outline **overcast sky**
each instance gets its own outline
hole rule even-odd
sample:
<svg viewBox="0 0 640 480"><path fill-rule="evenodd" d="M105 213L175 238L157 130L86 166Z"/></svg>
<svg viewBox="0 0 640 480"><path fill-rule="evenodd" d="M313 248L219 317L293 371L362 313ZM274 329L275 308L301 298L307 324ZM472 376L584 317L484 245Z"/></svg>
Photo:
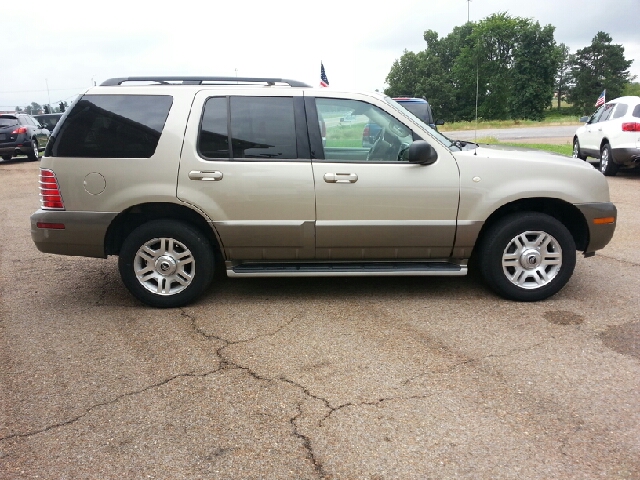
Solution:
<svg viewBox="0 0 640 480"><path fill-rule="evenodd" d="M170 3L138 0L102 2L62 0L33 1L26 3L5 1L0 19L3 51L0 73L0 110L26 105L33 101L41 104L72 100L85 89L110 77L141 75L267 76L301 80L315 86L319 84L320 62L324 63L331 89L384 90L386 77L394 60L398 59L405 49L416 52L424 50L423 32L428 29L437 31L442 38L468 20L479 21L494 13L506 12L513 17L524 17L555 26L555 42L567 44L573 52L588 45L599 30L604 31L625 48L625 58L634 61L630 71L640 79L640 32L638 28L639 0L471 0L407 0L397 3L392 1L308 0L183 1Z"/></svg>

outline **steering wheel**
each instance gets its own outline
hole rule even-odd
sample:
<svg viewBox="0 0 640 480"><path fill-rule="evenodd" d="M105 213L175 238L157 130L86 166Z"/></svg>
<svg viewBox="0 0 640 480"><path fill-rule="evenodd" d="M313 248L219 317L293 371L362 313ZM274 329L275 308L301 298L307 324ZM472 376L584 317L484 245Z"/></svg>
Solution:
<svg viewBox="0 0 640 480"><path fill-rule="evenodd" d="M369 161L394 161L398 160L398 156L401 145L400 139L394 135L385 127L383 127L378 137L368 153L366 160Z"/></svg>

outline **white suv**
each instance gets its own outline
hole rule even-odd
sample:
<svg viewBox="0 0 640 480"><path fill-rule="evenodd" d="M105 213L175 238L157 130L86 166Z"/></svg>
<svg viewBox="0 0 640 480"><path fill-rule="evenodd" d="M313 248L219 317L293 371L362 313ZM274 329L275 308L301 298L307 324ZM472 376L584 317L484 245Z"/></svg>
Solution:
<svg viewBox="0 0 640 480"><path fill-rule="evenodd" d="M139 77L109 80L81 95L59 122L42 158L40 177L41 208L31 216L31 235L38 249L46 253L95 257L117 255L123 284L141 301L156 307L177 307L193 301L211 285L215 266L223 261L228 277L368 276L465 275L470 258L496 292L507 298L524 301L542 300L559 291L573 274L577 249L589 257L611 240L616 224L616 208L610 201L607 180L587 162L548 153L450 141L384 94L315 89L296 81L218 77ZM363 127L375 123L382 129L374 145L362 147Z"/></svg>
<svg viewBox="0 0 640 480"><path fill-rule="evenodd" d="M627 96L612 100L603 105L590 117L583 117L579 119L587 124L577 129L573 141L573 157L585 160L587 157L600 158L600 171L609 177L616 174L619 168L636 167L640 166L640 96Z"/></svg>

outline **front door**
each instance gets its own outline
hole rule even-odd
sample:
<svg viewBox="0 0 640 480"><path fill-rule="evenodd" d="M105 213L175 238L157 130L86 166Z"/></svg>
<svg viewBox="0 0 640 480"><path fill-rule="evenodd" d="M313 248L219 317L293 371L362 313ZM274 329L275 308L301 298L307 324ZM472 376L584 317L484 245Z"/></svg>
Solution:
<svg viewBox="0 0 640 480"><path fill-rule="evenodd" d="M445 258L450 257L454 241L459 195L459 173L454 159L447 149L431 139L431 143L437 147L439 158L434 164L426 166L411 164L402 160L402 152L417 136L411 129L381 108L371 103L338 98L315 98L318 119L325 125L324 158L312 160L316 191L316 259L323 260L359 259L366 260L388 260ZM379 135L371 148L363 148L362 137L365 127L373 123L382 127Z"/></svg>

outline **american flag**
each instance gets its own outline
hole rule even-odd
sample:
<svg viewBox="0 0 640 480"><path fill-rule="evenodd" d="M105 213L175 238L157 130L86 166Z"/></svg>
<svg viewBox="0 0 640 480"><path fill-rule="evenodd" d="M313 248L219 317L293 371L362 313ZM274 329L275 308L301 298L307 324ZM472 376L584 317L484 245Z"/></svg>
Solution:
<svg viewBox="0 0 640 480"><path fill-rule="evenodd" d="M606 88L600 95L597 100L595 106L598 107L604 104L605 104L606 100L605 101Z"/></svg>
<svg viewBox="0 0 640 480"><path fill-rule="evenodd" d="M323 65L321 61L321 73L320 78L321 76L320 85L320 86L324 87L328 87L329 86L329 82L325 72L324 66Z"/></svg>

